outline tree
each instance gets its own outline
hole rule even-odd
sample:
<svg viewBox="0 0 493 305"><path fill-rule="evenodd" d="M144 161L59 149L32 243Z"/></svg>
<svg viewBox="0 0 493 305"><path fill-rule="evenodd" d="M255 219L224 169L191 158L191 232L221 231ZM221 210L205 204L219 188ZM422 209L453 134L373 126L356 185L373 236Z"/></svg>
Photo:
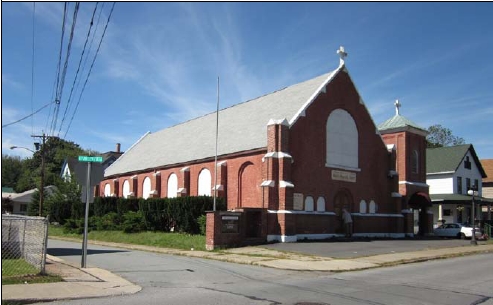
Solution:
<svg viewBox="0 0 493 305"><path fill-rule="evenodd" d="M453 135L451 130L448 128L446 128L439 124L436 124L429 127L428 130L429 133L426 138L427 142L427 147L430 148L442 147L460 145L465 144L465 140L463 138Z"/></svg>
<svg viewBox="0 0 493 305"><path fill-rule="evenodd" d="M23 162L20 157L16 156L2 155L2 164L1 168L2 172L1 177L2 177L1 182L1 187L11 187L16 189L16 185L22 173L22 164Z"/></svg>

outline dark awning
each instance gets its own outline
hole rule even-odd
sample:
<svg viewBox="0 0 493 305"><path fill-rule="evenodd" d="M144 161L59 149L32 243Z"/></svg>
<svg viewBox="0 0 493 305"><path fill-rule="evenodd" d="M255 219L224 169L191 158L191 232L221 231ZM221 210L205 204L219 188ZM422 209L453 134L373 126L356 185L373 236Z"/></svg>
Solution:
<svg viewBox="0 0 493 305"><path fill-rule="evenodd" d="M433 204L455 204L470 205L472 200L472 196L460 194L430 194L430 197ZM474 198L475 203L485 205L493 203L493 199L476 196Z"/></svg>

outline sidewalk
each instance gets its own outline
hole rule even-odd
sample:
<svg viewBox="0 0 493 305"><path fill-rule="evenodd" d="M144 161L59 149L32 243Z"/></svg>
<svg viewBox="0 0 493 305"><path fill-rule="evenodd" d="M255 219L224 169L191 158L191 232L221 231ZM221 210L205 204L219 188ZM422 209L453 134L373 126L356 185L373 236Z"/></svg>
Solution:
<svg viewBox="0 0 493 305"><path fill-rule="evenodd" d="M359 270L415 262L461 256L471 254L493 252L493 244L483 244L476 246L468 246L434 249L400 253L393 253L346 259L337 259L326 257L303 255L291 252L283 252L264 248L260 246L228 249L219 252L189 251L145 246L92 241L91 244L113 247L201 258L290 270L338 272ZM97 268L79 268L68 263L59 258L48 255L46 269L47 273L61 275L65 282L41 284L17 285L2 285L2 301L33 302L99 297L128 294L132 294L141 290L140 286L134 285L126 280L108 271Z"/></svg>

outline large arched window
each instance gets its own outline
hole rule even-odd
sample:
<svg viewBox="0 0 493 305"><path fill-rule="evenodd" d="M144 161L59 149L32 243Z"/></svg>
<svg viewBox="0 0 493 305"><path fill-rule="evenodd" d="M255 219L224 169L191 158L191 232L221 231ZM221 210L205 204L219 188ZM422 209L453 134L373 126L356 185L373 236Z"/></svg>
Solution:
<svg viewBox="0 0 493 305"><path fill-rule="evenodd" d="M104 189L104 196L107 197L111 196L111 187L109 183L106 183Z"/></svg>
<svg viewBox="0 0 493 305"><path fill-rule="evenodd" d="M146 177L143 182L143 188L142 186L143 194L143 198L145 199L149 198L151 190L151 181L149 177Z"/></svg>
<svg viewBox="0 0 493 305"><path fill-rule="evenodd" d="M326 127L326 160L327 166L355 168L358 168L358 131L353 118L348 112L342 109L336 109L328 116Z"/></svg>
<svg viewBox="0 0 493 305"><path fill-rule="evenodd" d="M123 184L123 198L127 198L129 196L130 192L130 185L128 180L125 180Z"/></svg>
<svg viewBox="0 0 493 305"><path fill-rule="evenodd" d="M169 198L173 198L177 197L178 186L178 182L177 175L173 173L169 175L167 186L167 197Z"/></svg>
<svg viewBox="0 0 493 305"><path fill-rule="evenodd" d="M201 196L205 195L206 196L211 196L211 191L212 187L211 182L211 175L209 170L204 168L200 173L198 179L198 195Z"/></svg>

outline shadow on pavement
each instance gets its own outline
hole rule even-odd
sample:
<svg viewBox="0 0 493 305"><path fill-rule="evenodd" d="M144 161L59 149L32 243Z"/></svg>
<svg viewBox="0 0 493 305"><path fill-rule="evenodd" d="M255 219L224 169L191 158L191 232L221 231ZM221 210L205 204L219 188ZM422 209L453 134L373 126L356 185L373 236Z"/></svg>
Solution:
<svg viewBox="0 0 493 305"><path fill-rule="evenodd" d="M80 248L48 248L47 253L47 254L55 256L69 256L82 255L82 249ZM87 252L88 255L99 254L115 253L124 252L128 252L130 251L122 250L98 250L88 249Z"/></svg>

